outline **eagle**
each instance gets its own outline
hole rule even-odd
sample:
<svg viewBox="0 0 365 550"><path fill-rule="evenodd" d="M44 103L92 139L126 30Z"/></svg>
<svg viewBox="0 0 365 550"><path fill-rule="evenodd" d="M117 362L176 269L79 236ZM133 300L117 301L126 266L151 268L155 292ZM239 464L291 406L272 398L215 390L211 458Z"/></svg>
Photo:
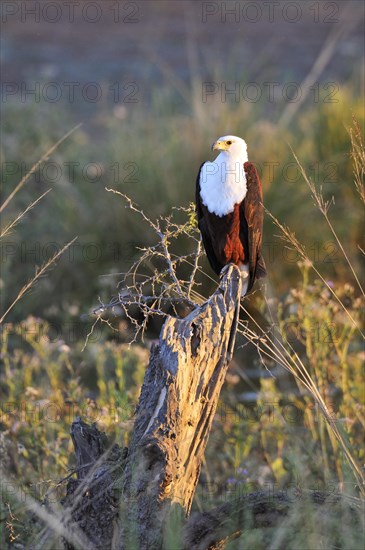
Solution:
<svg viewBox="0 0 365 550"><path fill-rule="evenodd" d="M200 167L196 182L196 213L204 247L210 264L215 273L219 275L228 264L233 263L238 266L241 272L242 284L242 296L246 295L251 289L256 279L260 279L266 275L265 263L261 253L264 210L261 183L255 166L248 160L246 143L242 138L232 135L226 135L215 141L212 146L212 150L221 152L213 162L204 162Z"/></svg>

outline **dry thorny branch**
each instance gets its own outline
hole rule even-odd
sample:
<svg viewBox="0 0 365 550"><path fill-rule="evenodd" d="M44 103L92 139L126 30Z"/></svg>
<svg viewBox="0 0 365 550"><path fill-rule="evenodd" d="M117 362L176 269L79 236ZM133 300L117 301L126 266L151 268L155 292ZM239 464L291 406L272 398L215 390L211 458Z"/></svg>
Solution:
<svg viewBox="0 0 365 550"><path fill-rule="evenodd" d="M105 322L110 325L110 315L117 315L124 314L134 329L133 336L130 343L135 342L138 336L144 336L147 325L151 317L156 316L164 317L170 312L178 316L181 306L190 311L202 303L204 299L197 290L200 284L197 279L198 272L202 273L200 262L202 255L202 247L198 228L195 221L193 203L186 207L175 208L171 215L152 220L127 196L115 190L106 189L121 196L127 201L126 207L139 214L142 219L153 231L157 238L156 244L139 249L140 255L137 259L123 276L119 284L120 289L118 295L107 304L102 304L93 311L97 321ZM187 237L191 251L184 255L178 255L173 251L176 241L181 237ZM181 223L175 219L182 214L184 219Z"/></svg>

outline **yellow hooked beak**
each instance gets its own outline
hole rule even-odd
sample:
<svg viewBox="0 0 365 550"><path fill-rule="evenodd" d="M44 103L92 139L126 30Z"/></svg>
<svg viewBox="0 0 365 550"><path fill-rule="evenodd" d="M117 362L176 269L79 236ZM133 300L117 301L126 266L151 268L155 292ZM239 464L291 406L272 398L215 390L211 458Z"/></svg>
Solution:
<svg viewBox="0 0 365 550"><path fill-rule="evenodd" d="M227 150L227 146L225 142L223 141L217 140L212 144L212 148L211 146L212 151L217 150Z"/></svg>

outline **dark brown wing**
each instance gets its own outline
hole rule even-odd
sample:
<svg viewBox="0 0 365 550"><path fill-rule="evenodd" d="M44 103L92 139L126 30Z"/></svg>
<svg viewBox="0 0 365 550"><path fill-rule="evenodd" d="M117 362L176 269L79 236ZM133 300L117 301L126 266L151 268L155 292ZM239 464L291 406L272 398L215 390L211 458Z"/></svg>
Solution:
<svg viewBox="0 0 365 550"><path fill-rule="evenodd" d="M200 230L204 247L210 264L213 270L218 274L219 274L223 266L216 257L212 243L211 234L210 236L209 227L210 225L206 217L209 216L209 212L202 202L200 192L200 178L202 166L206 163L202 163L198 172L196 183L196 210L198 221L198 226Z"/></svg>
<svg viewBox="0 0 365 550"><path fill-rule="evenodd" d="M256 279L263 278L266 274L266 270L264 261L261 252L263 228L264 210L262 203L263 201L261 183L255 166L250 162L246 162L244 165L247 181L247 194L241 205L241 210L245 221L242 225L242 236L240 235L241 240L248 248L250 280L248 291L251 289Z"/></svg>

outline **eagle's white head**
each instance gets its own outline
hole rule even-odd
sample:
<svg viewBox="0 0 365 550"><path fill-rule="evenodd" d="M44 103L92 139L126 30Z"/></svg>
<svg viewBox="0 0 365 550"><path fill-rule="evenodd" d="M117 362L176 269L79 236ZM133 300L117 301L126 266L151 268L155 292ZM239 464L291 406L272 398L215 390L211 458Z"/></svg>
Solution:
<svg viewBox="0 0 365 550"><path fill-rule="evenodd" d="M221 152L213 162L208 161L203 164L200 175L200 194L204 205L208 208L209 212L213 213L219 216L224 216L233 211L235 204L240 204L246 196L247 190L247 186L246 175L244 165L247 160L247 147L246 143L243 139L233 135L226 135L216 140L212 146L212 151L217 150Z"/></svg>
<svg viewBox="0 0 365 550"><path fill-rule="evenodd" d="M233 135L227 135L217 139L212 146L212 151L218 150L231 157L238 159L242 162L247 162L248 159L247 154L247 145L245 141L241 138Z"/></svg>

